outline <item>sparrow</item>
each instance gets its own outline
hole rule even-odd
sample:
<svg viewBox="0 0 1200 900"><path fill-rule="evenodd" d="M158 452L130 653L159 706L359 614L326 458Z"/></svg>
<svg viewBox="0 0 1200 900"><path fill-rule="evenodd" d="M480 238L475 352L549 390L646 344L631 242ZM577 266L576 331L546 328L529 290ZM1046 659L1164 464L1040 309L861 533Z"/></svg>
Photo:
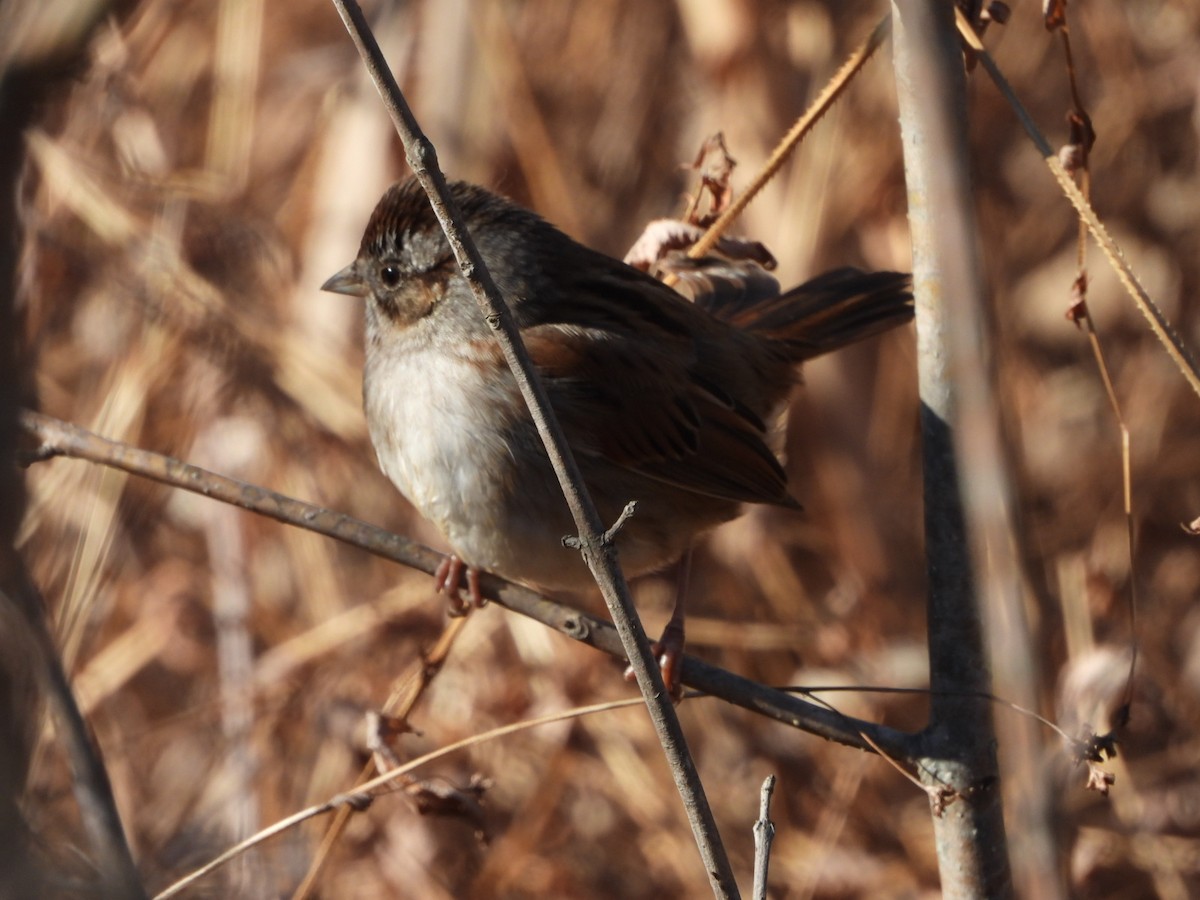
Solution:
<svg viewBox="0 0 1200 900"><path fill-rule="evenodd" d="M737 516L747 502L797 508L784 470L772 448L772 431L804 361L904 323L913 316L908 274L840 267L784 292L756 263L752 278L736 260L674 260L684 294L640 270L575 241L534 213L479 186L457 181L450 191L497 286L507 302L602 520L612 523L631 499L638 504L615 537L618 560L628 578L662 569L682 557L699 535ZM540 588L580 591L594 584L580 553L562 544L575 527L546 452L501 350L417 181L410 179L388 189L369 218L356 259L324 283L323 289L365 300L364 406L368 430L382 470L414 507L441 531L455 553L439 572L439 585L456 603L464 565L472 601L481 603L476 572L483 569Z"/></svg>

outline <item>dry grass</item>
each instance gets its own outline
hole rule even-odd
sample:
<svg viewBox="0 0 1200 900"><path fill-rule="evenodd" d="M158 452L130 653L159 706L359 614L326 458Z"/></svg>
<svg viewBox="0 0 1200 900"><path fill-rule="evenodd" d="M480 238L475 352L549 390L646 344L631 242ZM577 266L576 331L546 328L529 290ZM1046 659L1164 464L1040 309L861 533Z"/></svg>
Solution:
<svg viewBox="0 0 1200 900"><path fill-rule="evenodd" d="M24 296L25 341L42 409L106 435L177 456L437 542L376 469L359 410L360 310L317 286L353 256L370 207L404 164L333 8L322 2L142 2L101 28L86 68L30 139ZM158 889L255 829L349 787L365 759L353 731L444 627L427 579L305 533L75 461L34 467L21 550L50 603L63 654L103 749L147 883ZM1132 439L1137 554L1131 570L1125 547L1119 436L1085 337L1064 319L1074 273L1075 225L1069 208L993 88L976 72L971 91L978 201L1021 498L1021 534L1045 713L1069 727L1102 723L1124 687L1128 591L1136 576L1142 605L1137 698L1110 800L1089 795L1049 734L1041 784L1006 784L1012 816L1031 795L1053 807L1063 866L1079 896L1181 898L1200 893L1200 609L1200 554L1179 525L1200 515L1198 405L1095 253L1090 299ZM823 2L531 3L412 2L379 12L380 38L447 171L523 199L583 240L619 256L649 219L679 210L687 161L708 133L723 129L742 183L874 20L880 4ZM792 408L788 462L805 515L756 510L714 536L699 560L691 647L710 660L767 683L924 685L920 480L910 331L813 363ZM474 771L494 781L484 800L489 845L463 820L420 816L397 794L354 818L322 881L323 897L695 897L708 888L646 715L635 709L549 726L479 746L422 774L464 784ZM1100 137L1092 158L1095 203L1149 288L1193 347L1200 346L1200 8L1187 0L1133 4L1096 0L1070 9L1082 87ZM932 896L938 884L926 800L884 763L709 701L687 702L680 711L736 866L748 885L758 783L777 773L773 897ZM889 61L886 49L750 211L743 229L775 250L784 283L836 264L907 267L905 196ZM631 693L610 661L491 607L471 619L411 720L422 733L399 742L407 756L513 721ZM1042 126L1061 143L1069 97L1059 44L1042 30L1035 5L1021 3L988 43ZM65 762L47 725L26 802L46 854L65 873L87 877ZM325 825L320 820L292 831L209 879L204 895L285 896L303 876ZM924 722L921 699L837 694L840 709L911 729ZM651 631L665 614L665 587L642 588ZM996 712L1004 736L1014 714Z"/></svg>

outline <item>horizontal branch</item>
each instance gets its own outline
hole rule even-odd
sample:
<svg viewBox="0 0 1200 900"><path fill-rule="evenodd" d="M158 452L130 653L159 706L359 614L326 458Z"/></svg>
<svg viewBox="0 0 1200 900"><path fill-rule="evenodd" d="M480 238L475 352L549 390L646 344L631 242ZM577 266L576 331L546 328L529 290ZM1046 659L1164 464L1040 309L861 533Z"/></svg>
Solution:
<svg viewBox="0 0 1200 900"><path fill-rule="evenodd" d="M248 483L229 478L167 456L108 440L70 423L30 411L21 412L21 427L38 442L29 456L35 461L61 456L90 461L211 498L337 540L389 560L432 575L445 556L435 550L355 518ZM812 734L872 753L872 743L894 758L908 760L914 753L914 736L878 724L856 719L763 685L687 655L680 666L684 685ZM488 573L481 573L481 589L484 596L511 611L529 617L573 639L620 659L626 658L613 624L546 598L532 590Z"/></svg>

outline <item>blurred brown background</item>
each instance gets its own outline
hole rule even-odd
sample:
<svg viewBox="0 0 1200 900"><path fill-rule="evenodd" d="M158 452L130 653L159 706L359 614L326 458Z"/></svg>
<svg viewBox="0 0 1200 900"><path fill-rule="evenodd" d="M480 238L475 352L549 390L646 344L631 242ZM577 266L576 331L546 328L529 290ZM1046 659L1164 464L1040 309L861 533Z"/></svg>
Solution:
<svg viewBox="0 0 1200 900"><path fill-rule="evenodd" d="M332 6L319 0L142 1L123 4L95 33L85 61L30 134L21 299L30 386L43 410L98 432L301 497L437 544L376 468L359 407L361 309L317 286L354 256L365 219L385 186L405 174L402 153ZM1042 731L1043 779L1006 785L1013 817L1034 797L1050 805L1064 874L1079 897L1200 896L1200 545L1179 526L1200 515L1200 406L1093 249L1089 297L1131 439L1137 549L1132 572L1125 544L1119 433L1085 336L1064 319L1075 271L1075 216L992 85L976 70L970 81L977 198L1021 502L1019 532L1044 713L1070 730L1105 727L1128 667L1127 595L1136 577L1141 631L1135 706L1109 800L1085 792L1057 737ZM427 578L310 534L84 463L63 460L33 467L21 549L51 608L64 659L104 753L146 882L157 889L258 828L349 787L364 759L353 729L442 630L445 616ZM683 168L708 134L723 130L741 185L884 9L883 4L752 0L429 2L367 4L400 82L450 175L484 183L532 206L581 240L620 256L650 218L677 213L692 182ZM697 563L689 638L694 653L772 684L925 685L923 569L912 328L811 364L791 410L787 459L804 515L757 509L712 537ZM461 820L420 817L399 794L355 817L322 882L323 897L692 897L708 891L679 803L644 713L635 709L525 732L450 758L421 774L462 784L476 771L494 781L484 801L488 846ZM1188 0L1136 3L1094 0L1068 12L1083 97L1099 135L1092 157L1094 201L1146 286L1193 348L1200 347L1200 7ZM772 897L936 896L937 880L927 800L883 762L706 700L685 702L680 712L737 869L749 884L758 783L777 773ZM742 221L742 231L773 249L786 285L836 264L905 269L910 263L890 53L886 46ZM611 661L492 606L472 617L399 746L411 755L523 718L634 693ZM1015 2L1011 23L987 34L998 61L1053 142L1064 143L1070 98L1060 42L1042 29L1039 5ZM48 724L36 752L26 805L45 854L68 878L88 878L66 764ZM298 827L210 878L197 896L283 896L296 886L326 824ZM832 694L838 709L915 730L925 721L920 697ZM669 587L652 579L638 591L651 631L665 618ZM1017 714L997 709L1002 757Z"/></svg>

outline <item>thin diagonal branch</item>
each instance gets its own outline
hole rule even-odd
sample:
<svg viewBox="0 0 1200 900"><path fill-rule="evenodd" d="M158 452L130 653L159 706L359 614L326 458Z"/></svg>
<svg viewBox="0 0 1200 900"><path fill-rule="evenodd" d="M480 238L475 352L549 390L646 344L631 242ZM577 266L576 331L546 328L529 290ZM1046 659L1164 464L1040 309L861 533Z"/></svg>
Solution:
<svg viewBox="0 0 1200 900"><path fill-rule="evenodd" d="M582 544L582 554L601 590L637 680L678 789L715 897L739 897L737 884L681 726L647 638L636 613L628 586L618 565L612 545L603 540L606 528L593 504L513 318L467 230L438 165L435 149L415 120L358 5L352 0L333 0L359 52L405 146L408 163L428 195L464 277L495 333L545 446L569 506Z"/></svg>
<svg viewBox="0 0 1200 900"><path fill-rule="evenodd" d="M995 62L960 11L957 25L960 34L977 55L984 68L1016 115L1021 125L1044 159L1052 174L1105 255L1121 283L1149 324L1151 329L1192 389L1200 396L1200 368L1191 352L1165 315L1141 285L1124 255L1099 218L1095 211L1013 90Z"/></svg>
<svg viewBox="0 0 1200 900"><path fill-rule="evenodd" d="M565 710L502 726L471 736L441 747L360 783L353 791L341 793L329 800L297 812L263 829L177 881L156 895L152 900L167 900L251 848L307 820L336 810L361 811L367 808L376 797L391 790L394 782L427 764L462 750L546 724L580 718L629 705L632 701L609 701L584 707Z"/></svg>
<svg viewBox="0 0 1200 900"><path fill-rule="evenodd" d="M833 105L886 39L891 29L891 16L886 14L876 25L868 36L851 54L804 113L781 140L762 169L751 183L718 218L688 252L688 257L701 258L712 250L731 225L761 190L777 173L787 159L812 128Z"/></svg>

